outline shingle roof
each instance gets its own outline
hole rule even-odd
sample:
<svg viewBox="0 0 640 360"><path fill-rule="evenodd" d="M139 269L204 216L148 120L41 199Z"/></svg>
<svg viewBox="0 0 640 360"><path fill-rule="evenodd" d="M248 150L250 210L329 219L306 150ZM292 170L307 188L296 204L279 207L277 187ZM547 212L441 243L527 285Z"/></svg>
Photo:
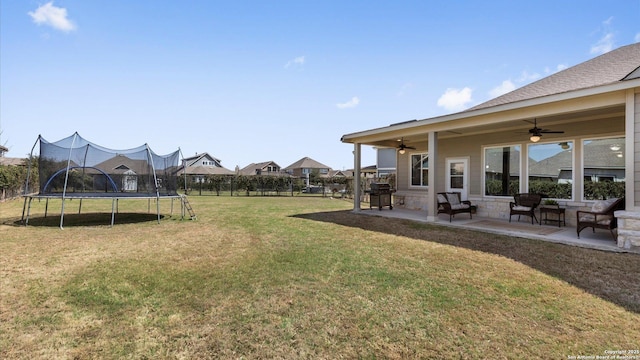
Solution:
<svg viewBox="0 0 640 360"><path fill-rule="evenodd" d="M573 91L601 86L640 77L640 43L624 46L544 78L498 97L466 110L470 111L526 100Z"/></svg>
<svg viewBox="0 0 640 360"><path fill-rule="evenodd" d="M273 161L265 161L267 162L253 163L252 163L246 166L240 170L241 173L247 175L254 175L256 174L256 170L263 170L268 166L273 164L275 166L279 168L281 167Z"/></svg>
<svg viewBox="0 0 640 360"><path fill-rule="evenodd" d="M0 157L0 165L11 166L18 166L25 165L25 163L26 159L21 158L5 157Z"/></svg>
<svg viewBox="0 0 640 360"><path fill-rule="evenodd" d="M233 175L236 173L230 170L223 167L211 166L194 166L192 167L187 167L187 174L190 175ZM178 172L179 175L185 174L182 168Z"/></svg>
<svg viewBox="0 0 640 360"><path fill-rule="evenodd" d="M300 168L321 169L330 169L330 167L316 161L308 157L305 157L288 166L284 169L296 169Z"/></svg>

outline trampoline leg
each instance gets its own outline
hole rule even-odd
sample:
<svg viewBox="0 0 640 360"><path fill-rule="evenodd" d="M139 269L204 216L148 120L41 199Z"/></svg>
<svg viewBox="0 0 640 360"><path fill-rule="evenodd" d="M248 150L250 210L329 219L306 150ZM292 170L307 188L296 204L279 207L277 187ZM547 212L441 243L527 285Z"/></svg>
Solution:
<svg viewBox="0 0 640 360"><path fill-rule="evenodd" d="M25 218L25 214L28 198L29 197L25 197L24 199L22 215L21 220L21 222L24 222ZM26 223L25 224L26 226Z"/></svg>
<svg viewBox="0 0 640 360"><path fill-rule="evenodd" d="M150 198L148 201L148 213L150 213Z"/></svg>
<svg viewBox="0 0 640 360"><path fill-rule="evenodd" d="M78 213L79 214L81 213L82 203L82 197L79 202L79 206Z"/></svg>
<svg viewBox="0 0 640 360"><path fill-rule="evenodd" d="M65 208L65 200L63 196L62 201L61 211L60 222L60 226L59 224L60 229L63 229L64 210Z"/></svg>
<svg viewBox="0 0 640 360"><path fill-rule="evenodd" d="M33 198L31 197L29 197L27 208L26 213L27 211L25 222L24 220L25 225L25 227L28 223L30 215L31 203ZM26 201L27 199L25 197L25 204L26 206ZM24 207L23 209L23 218L24 216Z"/></svg>
<svg viewBox="0 0 640 360"><path fill-rule="evenodd" d="M49 200L47 197L45 204L45 213L44 217L46 218L48 213L48 208Z"/></svg>
<svg viewBox="0 0 640 360"><path fill-rule="evenodd" d="M117 201L117 199L113 199L112 202L112 210L111 223L111 227L113 227L114 223L114 218L115 210L116 206L115 205Z"/></svg>
<svg viewBox="0 0 640 360"><path fill-rule="evenodd" d="M159 225L160 223L160 204L159 199L156 200L157 208L157 219Z"/></svg>

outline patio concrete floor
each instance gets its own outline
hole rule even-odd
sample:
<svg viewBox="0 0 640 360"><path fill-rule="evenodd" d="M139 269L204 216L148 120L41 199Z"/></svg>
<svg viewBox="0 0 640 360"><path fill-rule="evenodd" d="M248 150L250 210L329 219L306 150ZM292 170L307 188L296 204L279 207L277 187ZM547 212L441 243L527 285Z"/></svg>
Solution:
<svg viewBox="0 0 640 360"><path fill-rule="evenodd" d="M590 227L581 231L579 239L577 237L575 224L559 227L552 223L541 225L537 223L532 225L529 217L523 216L519 222L514 215L510 223L508 219L483 218L475 215L470 220L468 214L459 214L449 222L449 216L445 214L440 214L437 221L429 224L474 230L523 238L533 239L581 247L613 252L627 252L640 253L640 251L630 250L619 248L616 241L614 241L610 232L602 229L596 229L594 234ZM367 216L378 216L411 220L427 223L427 212L395 207L391 210L385 207L381 210L364 208L358 213Z"/></svg>

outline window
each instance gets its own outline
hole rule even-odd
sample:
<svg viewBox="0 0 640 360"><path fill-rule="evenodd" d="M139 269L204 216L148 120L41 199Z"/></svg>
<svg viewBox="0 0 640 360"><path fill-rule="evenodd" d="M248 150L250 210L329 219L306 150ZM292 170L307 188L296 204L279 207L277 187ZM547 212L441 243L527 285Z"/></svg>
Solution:
<svg viewBox="0 0 640 360"><path fill-rule="evenodd" d="M520 151L521 147L518 145L506 146L496 147L488 147L484 149L485 172L485 195L498 196L511 196L519 192L520 160Z"/></svg>
<svg viewBox="0 0 640 360"><path fill-rule="evenodd" d="M573 141L564 141L559 142L540 144L528 144L528 192L533 193L543 194L550 198L559 199L572 199L573 189L573 151L574 145Z"/></svg>
<svg viewBox="0 0 640 360"><path fill-rule="evenodd" d="M422 154L413 154L410 156L411 164L411 186L428 186L428 156L427 152Z"/></svg>
<svg viewBox="0 0 640 360"><path fill-rule="evenodd" d="M625 190L625 161L624 157L625 141L624 137L616 137L618 138L588 139L583 140L583 192L585 200L593 200L624 196Z"/></svg>

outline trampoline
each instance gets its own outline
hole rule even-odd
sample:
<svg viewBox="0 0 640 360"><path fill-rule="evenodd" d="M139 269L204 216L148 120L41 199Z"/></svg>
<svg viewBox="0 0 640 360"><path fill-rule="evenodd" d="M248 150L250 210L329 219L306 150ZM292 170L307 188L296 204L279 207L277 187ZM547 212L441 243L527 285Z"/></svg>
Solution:
<svg viewBox="0 0 640 360"><path fill-rule="evenodd" d="M31 151L30 160L34 158L34 149L39 145L40 154L38 160L39 188L37 194L32 194L28 187L30 177L35 176L30 161L25 190L25 198L21 220L26 226L29 220L32 201L37 198L46 200L45 211L46 218L50 199L61 199L60 228L64 226L65 200L80 199L78 214L81 212L83 199L111 199L111 226L113 226L118 208L118 202L122 199L148 199L148 211L151 212L151 200L155 200L158 224L161 218L160 207L160 199L171 199L171 213L173 213L174 200L179 200L181 205L181 217L185 218L185 209L189 211L191 218L195 218L186 195L177 194L177 174L180 163L180 149L166 155L155 154L147 144L132 149L120 150L106 148L84 139L77 132L70 136L55 142L50 142L39 136Z"/></svg>

